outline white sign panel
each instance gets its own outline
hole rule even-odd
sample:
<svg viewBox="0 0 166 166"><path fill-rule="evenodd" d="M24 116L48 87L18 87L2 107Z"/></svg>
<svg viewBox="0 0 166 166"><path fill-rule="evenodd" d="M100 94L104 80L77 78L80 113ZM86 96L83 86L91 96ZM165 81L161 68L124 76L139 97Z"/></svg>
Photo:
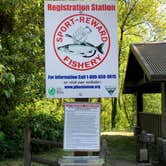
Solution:
<svg viewBox="0 0 166 166"><path fill-rule="evenodd" d="M118 93L118 56L117 23L117 4L116 0L110 0L106 1L97 2L81 1L45 1L45 49L46 71L46 93L48 98L83 98L106 97L117 97Z"/></svg>
<svg viewBox="0 0 166 166"><path fill-rule="evenodd" d="M83 151L99 151L100 147L100 104L80 103L66 103L65 106L65 117L64 136L64 150Z"/></svg>

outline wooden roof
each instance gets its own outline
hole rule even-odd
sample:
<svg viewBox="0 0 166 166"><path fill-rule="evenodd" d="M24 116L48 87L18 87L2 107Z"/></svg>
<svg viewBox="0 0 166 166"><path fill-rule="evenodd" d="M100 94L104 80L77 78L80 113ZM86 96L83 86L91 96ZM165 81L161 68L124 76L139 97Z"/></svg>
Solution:
<svg viewBox="0 0 166 166"><path fill-rule="evenodd" d="M123 93L133 93L138 91L142 91L144 93L160 93L161 91L161 82L165 82L166 80L166 42L162 42L164 43L147 43L131 44L130 47L129 57L127 67L124 85L123 89Z"/></svg>

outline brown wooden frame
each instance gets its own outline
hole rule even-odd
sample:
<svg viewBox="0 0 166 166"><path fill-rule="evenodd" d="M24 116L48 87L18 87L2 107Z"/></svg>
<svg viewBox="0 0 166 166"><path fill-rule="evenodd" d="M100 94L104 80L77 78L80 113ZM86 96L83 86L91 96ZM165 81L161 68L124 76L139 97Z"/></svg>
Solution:
<svg viewBox="0 0 166 166"><path fill-rule="evenodd" d="M31 138L31 130L28 128L27 127L24 131L24 166L31 166L31 163L34 162L44 164L51 166L59 166L59 165L58 161L54 161L46 159L45 159L38 157L33 157L32 154L31 149L32 143L35 144L45 145L53 147L58 147L60 148L64 146L62 145L64 144L53 141L43 140L39 139Z"/></svg>

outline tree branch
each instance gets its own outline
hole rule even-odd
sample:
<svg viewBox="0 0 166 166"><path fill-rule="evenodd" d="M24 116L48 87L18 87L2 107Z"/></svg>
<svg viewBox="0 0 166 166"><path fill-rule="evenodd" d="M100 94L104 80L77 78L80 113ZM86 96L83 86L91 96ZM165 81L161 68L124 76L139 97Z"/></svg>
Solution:
<svg viewBox="0 0 166 166"><path fill-rule="evenodd" d="M119 59L118 59L120 63L120 57L122 49L123 38L124 32L124 28L129 17L129 16L134 9L136 8L136 4L137 4L139 0L136 0L132 6L131 7L129 11L123 21L121 26L120 27L121 33L120 34L119 49L119 57L118 55ZM127 3L126 0L125 3Z"/></svg>
<svg viewBox="0 0 166 166"><path fill-rule="evenodd" d="M143 21L138 23L137 23L127 27L127 28L124 29L124 32L129 29L142 24L146 22Z"/></svg>

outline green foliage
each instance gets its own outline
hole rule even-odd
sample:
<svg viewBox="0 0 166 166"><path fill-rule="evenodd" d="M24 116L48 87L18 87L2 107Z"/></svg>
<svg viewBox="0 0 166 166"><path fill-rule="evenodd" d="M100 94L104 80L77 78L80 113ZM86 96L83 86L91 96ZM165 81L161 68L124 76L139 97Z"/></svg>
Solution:
<svg viewBox="0 0 166 166"><path fill-rule="evenodd" d="M20 133L19 134L20 128L19 131L15 130L15 127L13 126L7 125L8 121L9 122L12 122L7 118L6 118L2 120L5 120L0 122L2 123L1 125L3 126L6 127L6 132L2 131L0 131L0 150L1 156L0 154L0 159L6 158L13 157L17 156L21 154L23 149L23 140L21 135L21 138L19 137ZM6 124L5 126L3 125L3 123L6 119L5 125ZM18 129L17 127L16 129Z"/></svg>
<svg viewBox="0 0 166 166"><path fill-rule="evenodd" d="M106 100L102 100L102 104L101 115L101 131L110 131L111 129L111 113L112 107L111 103L109 99L104 99Z"/></svg>
<svg viewBox="0 0 166 166"><path fill-rule="evenodd" d="M10 69L7 70L4 65L0 64L0 86L2 90L0 95L3 96L3 95L7 98L11 97L13 94L13 90L12 88L15 82L15 77L10 71Z"/></svg>
<svg viewBox="0 0 166 166"><path fill-rule="evenodd" d="M119 90L118 109L116 119L116 128L133 128L135 124L135 105L131 102L134 102L134 96L128 95L123 95L122 93L125 76L127 61L128 60L129 46L131 43L144 42L163 41L164 39L166 27L166 23L164 20L166 19L166 15L164 15L160 5L165 1L161 0L158 1L154 0L134 0L130 1L124 0L123 1L119 0L118 3L118 17L119 49ZM155 112L157 105L161 105L156 102L161 102L155 97L151 100L149 97L144 103L144 108ZM152 104L155 103L157 104Z"/></svg>
<svg viewBox="0 0 166 166"><path fill-rule="evenodd" d="M145 94L144 97L144 104L143 102L144 108L144 112L155 113L160 114L162 109L161 108L161 94Z"/></svg>
<svg viewBox="0 0 166 166"><path fill-rule="evenodd" d="M34 107L36 108L36 110L32 110L32 108L31 104L19 106L15 111L11 111L8 115L4 117L0 117L0 132L0 148L1 158L12 157L17 156L23 153L23 138L24 128L29 127L32 131L32 137L49 140L60 141L64 140L63 139L63 111L61 107L57 107L58 100L52 101L46 101L44 98L43 101L41 101L34 103ZM44 149L39 147L41 146L38 146L32 150L36 151L37 152ZM41 104L45 104L46 105L41 108Z"/></svg>
<svg viewBox="0 0 166 166"><path fill-rule="evenodd" d="M1 131L0 132L0 141L4 141L5 137L4 133Z"/></svg>
<svg viewBox="0 0 166 166"><path fill-rule="evenodd" d="M16 106L23 102L30 102L34 98L38 98L44 95L44 48L43 27L44 23L43 12L43 1L22 1L17 0L13 1L0 1L0 8L1 6L0 15L1 24L0 33L0 61L1 70L0 74L2 78L0 81L1 94L0 95L1 101L1 105L3 109L4 114L6 114ZM15 83L12 87L11 85L11 81Z"/></svg>
<svg viewBox="0 0 166 166"><path fill-rule="evenodd" d="M29 117L27 118L28 124L28 126L32 129L32 133L34 133L34 137L36 137L48 140L55 140L62 139L63 131L63 126L62 124L55 121L55 118L45 114L41 114L34 116L29 118Z"/></svg>
<svg viewBox="0 0 166 166"><path fill-rule="evenodd" d="M9 67L5 67L0 61L0 90L1 88L0 97L1 100L0 105L1 110L0 114L3 115L5 115L8 111L9 113L9 107L13 108L12 107L7 105L7 103L9 104L7 100L13 96L14 96L13 88L15 84L15 77L11 72L10 68ZM1 55L1 50L0 52L0 57Z"/></svg>

